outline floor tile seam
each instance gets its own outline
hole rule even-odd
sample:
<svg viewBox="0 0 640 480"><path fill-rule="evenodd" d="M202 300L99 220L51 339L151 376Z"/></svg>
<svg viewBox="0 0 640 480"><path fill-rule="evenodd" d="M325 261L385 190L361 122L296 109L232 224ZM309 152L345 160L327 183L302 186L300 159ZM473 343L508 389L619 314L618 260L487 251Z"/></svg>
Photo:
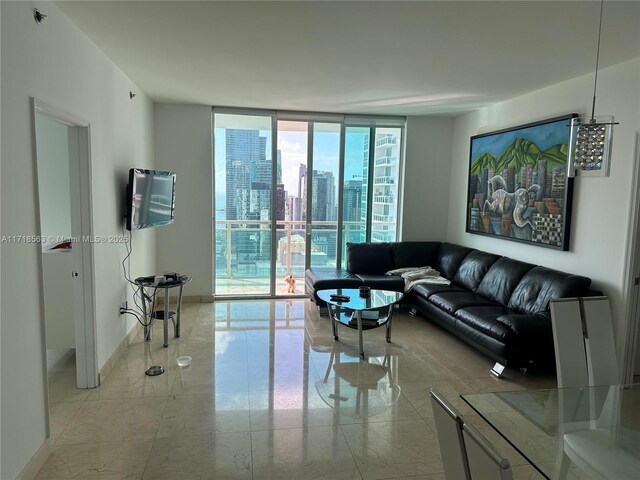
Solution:
<svg viewBox="0 0 640 480"><path fill-rule="evenodd" d="M56 446L62 437L64 433L83 407L87 401L86 399L81 402L83 404L77 409L61 431L60 432L53 441L53 445ZM49 410L48 420L49 432L50 437L51 435L51 414ZM80 403L80 402L57 402L60 403Z"/></svg>
<svg viewBox="0 0 640 480"><path fill-rule="evenodd" d="M147 459L140 478L143 478L145 474L149 464L151 458L151 454L156 443L162 422L168 405L169 397L167 396L160 420L154 438L153 436L151 447L147 456Z"/></svg>
<svg viewBox="0 0 640 480"><path fill-rule="evenodd" d="M100 398L92 399L88 398L82 403L89 403L93 404L99 402L113 402L125 400L134 400L139 401L147 399L154 399L163 398L163 397L167 398L172 395L169 393L166 394L156 395L130 396L119 396L107 398Z"/></svg>
<svg viewBox="0 0 640 480"><path fill-rule="evenodd" d="M69 446L86 445L92 445L115 444L120 444L129 442L133 443L134 442L142 443L140 442L153 442L154 440L150 435L148 438L126 439L115 440L93 441L72 442L68 442L60 443L56 441L54 444L55 447Z"/></svg>
<svg viewBox="0 0 640 480"><path fill-rule="evenodd" d="M350 445L342 427L344 426L339 424L338 423L338 427L343 438L348 449L355 466L361 479L364 479L364 477L357 460L355 455L353 452L351 445Z"/></svg>
<svg viewBox="0 0 640 480"><path fill-rule="evenodd" d="M248 430L241 430L243 431L215 432L202 433L190 434L183 434L163 436L158 437L152 441L154 442L171 439L186 438L184 439L201 438L210 437L225 436L229 436L243 434L249 434L252 432Z"/></svg>

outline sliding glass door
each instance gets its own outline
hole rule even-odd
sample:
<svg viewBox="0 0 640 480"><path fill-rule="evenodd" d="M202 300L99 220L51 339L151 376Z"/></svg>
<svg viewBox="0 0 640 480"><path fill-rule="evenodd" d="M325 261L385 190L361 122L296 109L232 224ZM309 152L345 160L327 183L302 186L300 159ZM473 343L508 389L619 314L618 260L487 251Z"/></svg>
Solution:
<svg viewBox="0 0 640 480"><path fill-rule="evenodd" d="M272 196L273 192L272 129L272 120L270 116L216 114L214 126L215 163L214 168L215 242L215 292L224 295L270 295L272 271Z"/></svg>
<svg viewBox="0 0 640 480"><path fill-rule="evenodd" d="M307 183L308 171L309 131L308 122L294 121L277 121L277 156L278 160L277 171L277 185L276 260L276 295L302 294L304 287L304 272L307 266L307 257L306 246L307 236L306 219L308 208ZM295 286L286 282L293 278Z"/></svg>
<svg viewBox="0 0 640 480"><path fill-rule="evenodd" d="M336 267L338 253L337 249L340 164L341 124L335 123L322 123L316 122L311 125L313 129L312 163L313 167L311 176L310 213L309 223L310 233L310 251L309 266L314 267Z"/></svg>
<svg viewBox="0 0 640 480"><path fill-rule="evenodd" d="M258 114L216 111L214 115L215 235L215 294L219 296L275 296L304 294L304 271L310 267L340 268L344 263L346 242L396 241L402 131L401 127L372 125L367 126L349 125L345 116L316 116L270 112Z"/></svg>

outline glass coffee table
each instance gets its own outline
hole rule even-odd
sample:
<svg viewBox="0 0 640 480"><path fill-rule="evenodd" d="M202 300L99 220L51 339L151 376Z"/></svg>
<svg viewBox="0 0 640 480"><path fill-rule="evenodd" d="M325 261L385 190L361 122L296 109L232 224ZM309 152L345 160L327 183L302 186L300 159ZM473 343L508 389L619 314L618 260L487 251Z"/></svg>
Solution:
<svg viewBox="0 0 640 480"><path fill-rule="evenodd" d="M371 289L367 297L361 297L358 289L330 289L328 290L319 290L317 294L319 298L327 303L331 322L333 335L335 340L339 340L338 328L340 324L358 331L360 356L364 358L363 341L362 331L386 326L386 341L391 342L391 331L393 306L403 298L403 293L392 291ZM350 299L341 301L332 299L332 295L341 295ZM381 311L387 307L387 311Z"/></svg>

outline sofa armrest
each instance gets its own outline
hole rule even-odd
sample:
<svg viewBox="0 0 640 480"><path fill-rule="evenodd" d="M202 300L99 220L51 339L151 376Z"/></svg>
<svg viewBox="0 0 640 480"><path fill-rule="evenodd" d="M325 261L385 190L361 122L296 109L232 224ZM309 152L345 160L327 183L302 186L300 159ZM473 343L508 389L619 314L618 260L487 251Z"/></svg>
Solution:
<svg viewBox="0 0 640 480"><path fill-rule="evenodd" d="M522 365L526 365L532 362L544 366L552 365L555 357L554 353L553 332L549 313L548 312L533 314L519 314L503 315L498 317L497 321L509 327L514 333L513 340L507 343L507 347L512 357L519 359L518 363Z"/></svg>

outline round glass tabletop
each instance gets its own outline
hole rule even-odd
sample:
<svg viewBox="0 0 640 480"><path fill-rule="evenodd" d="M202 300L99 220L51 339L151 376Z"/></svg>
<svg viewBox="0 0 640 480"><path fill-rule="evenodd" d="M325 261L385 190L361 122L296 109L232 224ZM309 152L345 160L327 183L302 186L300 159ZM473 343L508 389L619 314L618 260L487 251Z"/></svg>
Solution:
<svg viewBox="0 0 640 480"><path fill-rule="evenodd" d="M332 305L354 310L363 310L381 308L395 303L399 301L403 298L403 293L399 292L383 290L371 289L368 298L361 297L358 289L330 289L326 290L320 290L316 293L320 299ZM330 299L332 295L341 295L349 298L349 301L339 301Z"/></svg>

